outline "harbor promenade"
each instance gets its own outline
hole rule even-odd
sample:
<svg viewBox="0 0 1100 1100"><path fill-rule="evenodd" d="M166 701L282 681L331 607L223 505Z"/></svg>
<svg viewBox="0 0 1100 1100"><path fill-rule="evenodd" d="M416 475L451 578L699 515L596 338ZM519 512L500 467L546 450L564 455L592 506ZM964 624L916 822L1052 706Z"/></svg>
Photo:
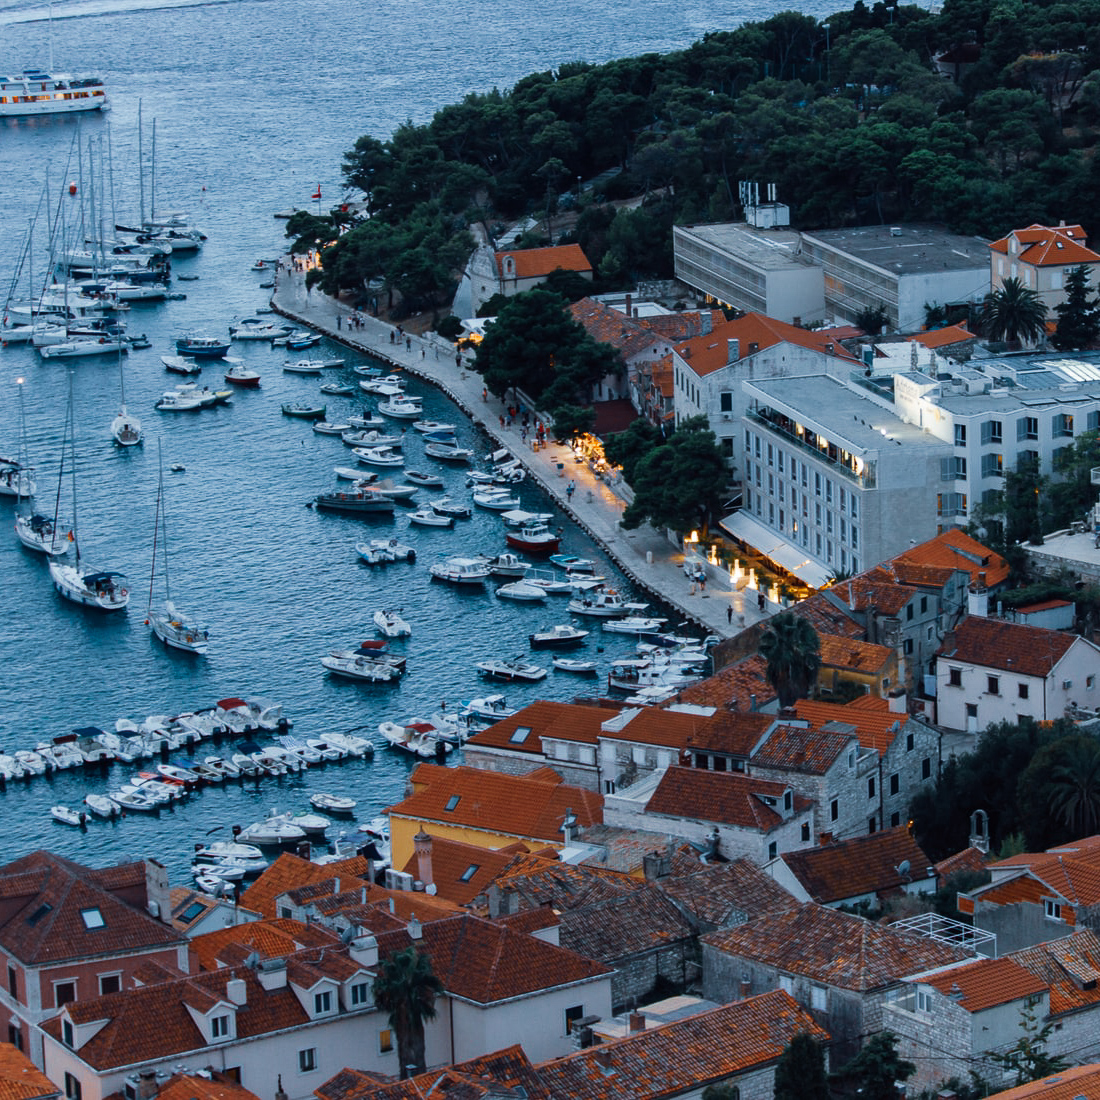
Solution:
<svg viewBox="0 0 1100 1100"><path fill-rule="evenodd" d="M306 290L304 274L282 263L270 304L280 315L321 332L352 349L358 350L437 385L500 445L521 460L528 472L553 498L557 507L579 525L610 555L629 578L675 609L686 622L725 638L775 612L774 604L760 611L756 590L732 586L726 569L705 564L706 586L697 585L685 572L685 555L662 534L648 525L625 531L619 523L630 494L627 484L609 485L565 444L548 443L536 450L532 431L525 442L519 422L509 429L503 402L484 390L481 378L470 366L469 357L456 361L455 345L434 334L398 336L394 325L354 310L317 290ZM577 486L571 500L566 490L571 481ZM358 323L348 324L353 312Z"/></svg>

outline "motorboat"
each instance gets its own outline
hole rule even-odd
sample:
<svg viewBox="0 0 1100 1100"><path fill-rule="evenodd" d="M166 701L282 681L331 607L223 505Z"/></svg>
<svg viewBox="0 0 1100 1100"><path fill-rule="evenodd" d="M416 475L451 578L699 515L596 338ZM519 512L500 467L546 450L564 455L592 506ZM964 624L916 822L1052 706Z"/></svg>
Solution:
<svg viewBox="0 0 1100 1100"><path fill-rule="evenodd" d="M543 588L550 595L576 596L583 592L601 588L604 580L582 579L571 576L562 577L560 573L549 570L532 568L524 577L528 582Z"/></svg>
<svg viewBox="0 0 1100 1100"><path fill-rule="evenodd" d="M195 393L188 393L177 390L171 390L163 393L160 399L155 403L154 407L157 411L176 412L196 412L203 408L203 400Z"/></svg>
<svg viewBox="0 0 1100 1100"><path fill-rule="evenodd" d="M496 594L498 598L522 602L543 602L547 597L546 592L539 587L529 584L522 580L516 580L503 585L496 589Z"/></svg>
<svg viewBox="0 0 1100 1100"><path fill-rule="evenodd" d="M388 638L395 638L411 636L412 630L410 625L399 613L399 609L380 609L375 611L372 617L374 623L379 632Z"/></svg>
<svg viewBox="0 0 1100 1100"><path fill-rule="evenodd" d="M245 826L237 835L241 842L254 844L260 846L274 846L295 843L305 838L306 832L298 826L291 824L287 815L278 814L273 811L266 820Z"/></svg>
<svg viewBox="0 0 1100 1100"><path fill-rule="evenodd" d="M333 383L325 383L320 388L322 393L331 396L350 396L354 395L355 387L349 384Z"/></svg>
<svg viewBox="0 0 1100 1100"><path fill-rule="evenodd" d="M635 691L645 687L679 688L696 682L702 678L702 671L690 666L682 666L666 660L657 661L647 658L626 658L613 661L608 677L608 687L625 691Z"/></svg>
<svg viewBox="0 0 1100 1100"><path fill-rule="evenodd" d="M225 779L239 778L241 774L240 770L231 760L219 755L212 755L206 757L203 762L206 767L221 773Z"/></svg>
<svg viewBox="0 0 1100 1100"><path fill-rule="evenodd" d="M348 422L353 428L361 430L379 430L386 427L387 423L385 419L376 415L365 409L363 415L352 415L348 417Z"/></svg>
<svg viewBox="0 0 1100 1100"><path fill-rule="evenodd" d="M219 841L197 846L194 855L194 859L205 862L228 862L243 863L256 862L261 870L267 866L267 860L260 848L253 844L236 841Z"/></svg>
<svg viewBox="0 0 1100 1100"><path fill-rule="evenodd" d="M484 564L484 559L455 556L434 564L428 568L431 576L436 579L460 585L481 585L489 575L488 567Z"/></svg>
<svg viewBox="0 0 1100 1100"><path fill-rule="evenodd" d="M515 579L525 578L531 568L531 564L521 559L511 551L504 551L491 558L486 558L486 565L491 575L495 577Z"/></svg>
<svg viewBox="0 0 1100 1100"><path fill-rule="evenodd" d="M295 418L314 420L324 420L326 413L326 406L305 402L284 403L281 408L283 415Z"/></svg>
<svg viewBox="0 0 1100 1100"><path fill-rule="evenodd" d="M422 758L433 758L451 751L456 747L457 742L450 736L441 736L444 732L430 722L425 722L415 718L404 724L387 721L380 723L378 728L380 734L389 746Z"/></svg>
<svg viewBox="0 0 1100 1100"><path fill-rule="evenodd" d="M562 657L553 657L551 663L556 670L582 675L595 674L598 670L598 664L596 660Z"/></svg>
<svg viewBox="0 0 1100 1100"><path fill-rule="evenodd" d="M373 756L374 744L370 739L349 733L338 733L330 732L327 736L327 740L332 744L346 749L349 755L357 757Z"/></svg>
<svg viewBox="0 0 1100 1100"><path fill-rule="evenodd" d="M358 803L355 799L326 792L317 792L310 797L309 801L311 806L318 810L333 814L352 815Z"/></svg>
<svg viewBox="0 0 1100 1100"><path fill-rule="evenodd" d="M15 531L21 543L30 549L52 556L61 556L67 553L70 543L66 535L60 532L52 519L37 513L26 515L17 515L15 519Z"/></svg>
<svg viewBox="0 0 1100 1100"><path fill-rule="evenodd" d="M260 373L241 364L233 364L224 376L225 382L243 388L258 388L260 384Z"/></svg>
<svg viewBox="0 0 1100 1100"><path fill-rule="evenodd" d="M79 811L68 806L59 804L51 807L50 814L53 819L63 824L82 828L86 826L87 816L83 811Z"/></svg>
<svg viewBox="0 0 1100 1100"><path fill-rule="evenodd" d="M469 700L463 703L463 714L468 715L487 722L495 722L508 717L516 713L516 708L508 708L504 695L497 693Z"/></svg>
<svg viewBox="0 0 1100 1100"><path fill-rule="evenodd" d="M118 805L105 795L90 793L84 797L84 802L89 812L99 817L109 819L117 816L120 812Z"/></svg>
<svg viewBox="0 0 1100 1100"><path fill-rule="evenodd" d="M520 502L519 498L511 494L509 490L496 487L483 487L475 489L472 495L473 501L477 506L487 510L498 511L502 512L516 508Z"/></svg>
<svg viewBox="0 0 1100 1100"><path fill-rule="evenodd" d="M161 804L147 792L143 792L127 785L108 792L107 797L118 806L121 811L128 811L146 813L158 812Z"/></svg>
<svg viewBox="0 0 1100 1100"><path fill-rule="evenodd" d="M451 516L437 513L431 506L424 504L415 511L406 513L410 524L422 526L453 528L454 520Z"/></svg>
<svg viewBox="0 0 1100 1100"><path fill-rule="evenodd" d="M97 77L75 77L66 73L52 73L37 69L29 69L16 76L0 76L0 117L27 117L99 110L106 109L108 102L103 81Z"/></svg>
<svg viewBox="0 0 1100 1100"><path fill-rule="evenodd" d="M167 370L176 373L189 376L201 373L202 367L194 359L178 355L163 355L161 360Z"/></svg>
<svg viewBox="0 0 1100 1100"><path fill-rule="evenodd" d="M324 368L322 363L318 360L301 359L301 360L284 362L283 369L283 373L289 373L306 375L319 376L322 372Z"/></svg>
<svg viewBox="0 0 1100 1100"><path fill-rule="evenodd" d="M306 740L308 746L319 755L322 763L345 759L349 754L344 747L338 746L323 738L311 738Z"/></svg>
<svg viewBox="0 0 1100 1100"><path fill-rule="evenodd" d="M384 416L399 419L417 420L421 418L423 412L421 398L413 397L401 393L388 395L387 399L378 403L378 412Z"/></svg>
<svg viewBox="0 0 1100 1100"><path fill-rule="evenodd" d="M371 565L384 564L397 561L412 563L416 561L416 550L407 544L401 543L396 539L375 539L368 542L356 544L356 552L362 560Z"/></svg>
<svg viewBox="0 0 1100 1100"><path fill-rule="evenodd" d="M443 488L444 482L443 477L437 474L406 470L403 476L409 481L421 487L432 488Z"/></svg>
<svg viewBox="0 0 1100 1100"><path fill-rule="evenodd" d="M441 516L467 519L472 517L472 509L467 505L457 501L447 495L430 503L431 510Z"/></svg>
<svg viewBox="0 0 1100 1100"><path fill-rule="evenodd" d="M350 492L335 492L319 494L314 500L314 505L318 510L342 512L361 516L370 515L391 515L395 508L393 500L379 493L363 489L356 489Z"/></svg>
<svg viewBox="0 0 1100 1100"><path fill-rule="evenodd" d="M529 644L534 648L567 647L581 644L589 635L589 631L577 628L568 623L553 626L545 630L529 634Z"/></svg>
<svg viewBox="0 0 1100 1100"><path fill-rule="evenodd" d="M321 360L322 366L326 369L342 368L345 364L345 359L341 357L330 357Z"/></svg>
<svg viewBox="0 0 1100 1100"><path fill-rule="evenodd" d="M596 564L593 560L566 554L552 554L549 559L552 564L564 570L568 573L580 573L591 574L595 572Z"/></svg>
<svg viewBox="0 0 1100 1100"><path fill-rule="evenodd" d="M283 335L287 332L286 326L263 318L248 318L234 324L229 324L229 331L232 339L246 341L271 341Z"/></svg>
<svg viewBox="0 0 1100 1100"><path fill-rule="evenodd" d="M168 763L161 763L155 766L157 774L170 781L178 783L190 788L197 786L200 782L200 776L191 769Z"/></svg>
<svg viewBox="0 0 1100 1100"><path fill-rule="evenodd" d="M298 333L294 332L289 334L286 338L285 345L289 350L303 350L307 348L315 346L320 343L322 337L320 333Z"/></svg>
<svg viewBox="0 0 1100 1100"><path fill-rule="evenodd" d="M425 454L431 457L445 461L460 463L467 463L473 455L473 450L438 442L426 442L425 447Z"/></svg>
<svg viewBox="0 0 1100 1100"><path fill-rule="evenodd" d="M228 353L230 346L229 341L208 335L196 333L190 333L176 339L175 344L177 354L194 358L222 358Z"/></svg>
<svg viewBox="0 0 1100 1100"><path fill-rule="evenodd" d="M306 741L292 735L283 735L278 738L279 743L286 752L295 755L306 767L317 766L324 762L324 758L320 751L313 747Z"/></svg>
<svg viewBox="0 0 1100 1100"><path fill-rule="evenodd" d="M560 536L551 532L545 522L527 524L517 530L509 530L506 535L506 541L509 546L535 555L548 554L557 551L560 544Z"/></svg>
<svg viewBox="0 0 1100 1100"><path fill-rule="evenodd" d="M197 883L204 886L210 882L233 883L243 880L245 873L243 869L230 864L220 863L216 864L192 863L192 875Z"/></svg>
<svg viewBox="0 0 1100 1100"><path fill-rule="evenodd" d="M375 375L366 377L364 381L359 383L360 388L364 391L387 397L402 393L406 384L406 379L399 375L391 374L383 376ZM355 373L363 374L362 370Z"/></svg>
<svg viewBox="0 0 1100 1100"><path fill-rule="evenodd" d="M315 813L303 813L289 816L289 823L302 829L308 838L324 838L332 824L331 820L323 815Z"/></svg>
<svg viewBox="0 0 1100 1100"><path fill-rule="evenodd" d="M413 497L418 490L415 485L395 484L391 478L378 479L377 475L369 473L365 475L361 472L356 481L356 488L368 490L395 501L406 501Z"/></svg>
<svg viewBox="0 0 1100 1100"><path fill-rule="evenodd" d="M312 429L315 434L341 436L349 431L350 425L345 422L330 422L326 420L315 421L312 425Z"/></svg>
<svg viewBox="0 0 1100 1100"><path fill-rule="evenodd" d="M365 448L356 447L353 451L358 461L366 465L384 468L395 468L404 466L404 457L390 445Z"/></svg>
<svg viewBox="0 0 1100 1100"><path fill-rule="evenodd" d="M241 775L253 777L263 774L263 770L252 757L250 753L240 752L236 752L231 755L230 761L231 765L236 768Z"/></svg>
<svg viewBox="0 0 1100 1100"><path fill-rule="evenodd" d="M615 619L605 622L601 628L605 631L632 634L655 634L660 632L666 620L664 618L648 617L637 615L632 615Z"/></svg>
<svg viewBox="0 0 1100 1100"><path fill-rule="evenodd" d="M648 609L648 604L628 601L615 589L603 589L579 594L568 602L568 609L571 613L584 616L611 619L624 617L633 613Z"/></svg>
<svg viewBox="0 0 1100 1100"><path fill-rule="evenodd" d="M500 659L492 659L477 663L475 667L484 675L489 678L509 681L520 680L531 682L538 681L546 677L547 673L546 669L519 658L510 660Z"/></svg>
<svg viewBox="0 0 1100 1100"><path fill-rule="evenodd" d="M357 429L353 430L349 419L347 430L340 435L345 445L354 448L362 447L366 448L385 447L402 448L405 437L401 434L379 432L377 429Z"/></svg>
<svg viewBox="0 0 1100 1100"><path fill-rule="evenodd" d="M417 431L421 433L447 433L453 435L456 429L456 424L448 423L432 420L422 419L414 421L412 427Z"/></svg>
<svg viewBox="0 0 1100 1100"><path fill-rule="evenodd" d="M327 655L321 658L321 664L328 671L334 675L353 680L372 683L394 683L401 677L401 670L391 662L380 660L353 652L340 652Z"/></svg>

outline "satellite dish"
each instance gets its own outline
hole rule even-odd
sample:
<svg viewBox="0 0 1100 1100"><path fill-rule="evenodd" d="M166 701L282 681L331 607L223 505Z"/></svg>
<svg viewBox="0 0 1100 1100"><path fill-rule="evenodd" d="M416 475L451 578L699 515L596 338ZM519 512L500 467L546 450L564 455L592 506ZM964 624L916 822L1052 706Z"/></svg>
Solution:
<svg viewBox="0 0 1100 1100"><path fill-rule="evenodd" d="M907 876L910 870L910 861L907 859L901 862L895 869L900 876Z"/></svg>

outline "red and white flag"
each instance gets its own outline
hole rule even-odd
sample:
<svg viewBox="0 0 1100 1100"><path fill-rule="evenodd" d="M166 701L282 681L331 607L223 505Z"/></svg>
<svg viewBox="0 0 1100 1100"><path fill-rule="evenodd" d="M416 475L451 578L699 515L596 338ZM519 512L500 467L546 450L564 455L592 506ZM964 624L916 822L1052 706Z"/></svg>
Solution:
<svg viewBox="0 0 1100 1100"><path fill-rule="evenodd" d="M319 183L316 190L311 197L315 200L320 200L322 196L321 187Z"/></svg>

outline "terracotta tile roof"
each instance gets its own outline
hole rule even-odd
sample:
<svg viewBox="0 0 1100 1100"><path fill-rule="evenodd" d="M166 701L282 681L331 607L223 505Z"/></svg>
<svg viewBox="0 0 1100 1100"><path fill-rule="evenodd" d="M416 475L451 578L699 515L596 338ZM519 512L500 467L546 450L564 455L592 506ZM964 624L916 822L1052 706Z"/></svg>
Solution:
<svg viewBox="0 0 1100 1100"><path fill-rule="evenodd" d="M583 298L570 305L570 312L573 319L583 327L593 339L609 345L619 351L625 361L645 352L662 339L642 321L628 316L623 312L590 298Z"/></svg>
<svg viewBox="0 0 1100 1100"><path fill-rule="evenodd" d="M1023 262L1035 266L1058 266L1100 263L1100 256L1085 245L1086 235L1081 225L1049 227L1034 223L1026 229L1016 230L991 244L991 250L1008 254L1010 240L1014 236L1019 246L1019 259Z"/></svg>
<svg viewBox="0 0 1100 1100"><path fill-rule="evenodd" d="M814 593L797 605L799 615L808 620L819 635L826 634L855 638L865 637L865 627L853 618L853 613L832 589ZM844 605L838 607L838 600Z"/></svg>
<svg viewBox="0 0 1100 1100"><path fill-rule="evenodd" d="M208 913L219 908L229 906L244 920L253 919L254 915L226 900L213 898L206 894L188 887L174 887L169 891L171 920L172 927L185 934L190 933L197 922Z"/></svg>
<svg viewBox="0 0 1100 1100"><path fill-rule="evenodd" d="M687 818L767 832L783 823L784 817L764 800L773 798L780 806L787 785L730 772L715 772L683 767L670 767L663 776L647 805L646 812L676 818ZM799 813L813 804L796 793L793 800L794 813Z"/></svg>
<svg viewBox="0 0 1100 1100"><path fill-rule="evenodd" d="M437 896L463 906L470 904L513 859L516 846L510 845L507 849L491 850L442 837L432 837L430 854L432 882L436 886ZM402 869L412 875L415 881L421 879L419 860L415 852Z"/></svg>
<svg viewBox="0 0 1100 1100"><path fill-rule="evenodd" d="M782 911L797 904L792 896L754 863L742 858L723 864L703 865L689 873L679 873L657 880L656 886L703 927L720 928L745 922L767 914Z"/></svg>
<svg viewBox="0 0 1100 1100"><path fill-rule="evenodd" d="M1100 1062L1063 1069L1046 1078L990 1095L989 1100L1100 1100Z"/></svg>
<svg viewBox="0 0 1100 1100"><path fill-rule="evenodd" d="M888 701L874 696L864 696L850 703L840 704L800 699L795 705L795 713L798 718L809 722L813 728L843 732L853 730L862 748L883 753L890 747L901 727L907 720L907 716L890 711Z"/></svg>
<svg viewBox="0 0 1100 1100"><path fill-rule="evenodd" d="M577 982L593 980L610 975L611 971L603 964L510 928L506 925L469 914L462 914L423 924L421 940L413 941L407 931L383 933L377 937L380 956L385 957L414 943L417 949L430 957L433 969L448 993L481 1004L489 1004Z"/></svg>
<svg viewBox="0 0 1100 1100"><path fill-rule="evenodd" d="M939 657L992 669L1041 678L1046 678L1076 642L1088 646L1089 642L1077 636L1043 628L971 615L962 621L955 630L953 640L949 634L937 652ZM1093 648L1093 655L1100 664L1100 652Z"/></svg>
<svg viewBox="0 0 1100 1100"><path fill-rule="evenodd" d="M854 735L835 731L815 730L793 725L783 725L777 727L751 759L750 768L763 767L819 775L824 775L846 751Z"/></svg>
<svg viewBox="0 0 1100 1100"><path fill-rule="evenodd" d="M1046 992L1047 984L1010 957L983 959L918 977L920 982L930 985L959 1003L968 1012L977 1012Z"/></svg>
<svg viewBox="0 0 1100 1100"><path fill-rule="evenodd" d="M759 313L747 313L741 317L716 326L711 333L693 338L678 345L676 350L688 367L700 378L729 365L729 339L739 340L739 356L742 360L752 355L751 345L757 345L757 350L764 350L782 343L787 343L817 351L851 363L860 362L832 334L812 332Z"/></svg>
<svg viewBox="0 0 1100 1100"><path fill-rule="evenodd" d="M559 943L583 956L613 965L617 961L673 944L687 942L693 935L693 926L672 901L652 884L643 883L639 889L631 893L597 902L581 908L572 908L560 913Z"/></svg>
<svg viewBox="0 0 1100 1100"><path fill-rule="evenodd" d="M1100 939L1091 929L1078 929L1069 936L1053 940L1012 953L1006 956L1043 981L1050 991L1050 1015L1055 1016L1100 1004Z"/></svg>
<svg viewBox="0 0 1100 1100"><path fill-rule="evenodd" d="M925 331L911 337L914 342L928 348L934 349L977 340L977 336L969 331L964 323Z"/></svg>
<svg viewBox="0 0 1100 1100"><path fill-rule="evenodd" d="M665 847L668 834L608 825L594 825L584 829L580 839L583 844L598 848L597 852L576 862L577 866L592 866L600 869L637 876L643 872L645 856Z"/></svg>
<svg viewBox="0 0 1100 1100"><path fill-rule="evenodd" d="M818 633L822 667L866 675L874 675L879 674L890 665L895 658L894 650L887 646L875 644L853 638Z"/></svg>
<svg viewBox="0 0 1100 1100"><path fill-rule="evenodd" d="M557 270L583 272L592 272L591 264L578 243L532 249L508 251L500 251L495 254L499 276L504 279L504 262L506 257L511 257L514 263L515 276L520 279L540 278L550 274Z"/></svg>
<svg viewBox="0 0 1100 1100"><path fill-rule="evenodd" d="M680 342L699 335L725 323L726 319L722 310L687 311L649 316L640 319L648 326L661 336L671 341Z"/></svg>
<svg viewBox="0 0 1100 1100"><path fill-rule="evenodd" d="M170 967L152 959L146 959L131 974L136 985L152 985L174 980L186 976L187 972L175 967Z"/></svg>
<svg viewBox="0 0 1100 1100"><path fill-rule="evenodd" d="M1061 599L1048 599L1016 608L1017 614L1026 615L1059 608L1074 606L1072 601Z"/></svg>
<svg viewBox="0 0 1100 1100"><path fill-rule="evenodd" d="M635 710L632 717L623 725L615 724L619 728L603 730L600 735L601 740L620 741L672 748L683 748L712 720L708 717L662 708L642 707Z"/></svg>
<svg viewBox="0 0 1100 1100"><path fill-rule="evenodd" d="M409 818L483 830L509 836L543 840L554 844L561 841L561 827L567 810L572 810L581 826L603 821L603 798L598 793L563 783L556 772L557 783L532 776L518 777L465 767L448 767L420 763L410 776L413 793L388 809L389 813Z"/></svg>
<svg viewBox="0 0 1100 1100"><path fill-rule="evenodd" d="M559 913L569 910L597 904L610 899L620 899L640 890L644 884L641 880L621 873L587 865L568 864L536 855L515 856L509 866L496 877L495 884L500 890L510 892L520 906L529 909L551 904Z"/></svg>
<svg viewBox="0 0 1100 1100"><path fill-rule="evenodd" d="M549 928L560 926L560 917L548 903L536 909L524 910L518 913L506 914L495 917L496 921L505 925L515 931L530 934Z"/></svg>
<svg viewBox="0 0 1100 1100"><path fill-rule="evenodd" d="M390 890L372 884L337 894L329 893L310 902L310 909L324 920L340 916L352 923L361 924L373 931L387 929L393 926L390 915L397 917L402 925L414 914L425 920L449 916L461 909L454 901L443 897L405 890Z"/></svg>
<svg viewBox="0 0 1100 1100"><path fill-rule="evenodd" d="M541 738L548 734L558 739L591 745L596 745L602 723L610 716L606 708L580 704L539 701L522 708L512 715L475 734L468 742L471 746L501 748L512 752L539 755L543 753ZM529 729L529 734L517 735L516 730Z"/></svg>
<svg viewBox="0 0 1100 1100"><path fill-rule="evenodd" d="M732 956L755 960L789 974L802 976L839 988L863 992L886 988L909 975L973 958L967 952L810 902L775 915L766 916L737 927L713 932L702 937L702 942Z"/></svg>
<svg viewBox="0 0 1100 1100"><path fill-rule="evenodd" d="M927 877L931 862L903 825L871 834L831 843L823 847L785 853L780 857L813 899L822 904L834 903L866 894L880 894L903 887L908 882L921 880ZM907 861L910 867L906 874L899 873L897 868Z"/></svg>
<svg viewBox="0 0 1100 1100"><path fill-rule="evenodd" d="M32 1063L28 1057L9 1043L0 1043L0 1100L37 1100L41 1098L56 1097L60 1095L61 1090Z"/></svg>
<svg viewBox="0 0 1100 1100"><path fill-rule="evenodd" d="M311 883L339 879L345 888L367 882L362 876L367 872L367 862L360 857L325 865L318 865L289 853L283 853L241 895L241 904L265 917L273 918L277 915L276 898L290 891Z"/></svg>
<svg viewBox="0 0 1100 1100"><path fill-rule="evenodd" d="M314 1094L321 1100L365 1100L379 1096L379 1089L387 1088L395 1084L386 1075L348 1067L343 1069L314 1090ZM409 1082L400 1082L402 1086Z"/></svg>
<svg viewBox="0 0 1100 1100"><path fill-rule="evenodd" d="M338 942L336 934L321 926L284 918L276 918L232 926L192 938L191 947L202 970L220 969L224 965L226 948L235 947L243 950L246 955L256 952L265 958L279 958L291 955L302 949Z"/></svg>
<svg viewBox="0 0 1100 1100"><path fill-rule="evenodd" d="M892 561L963 570L969 573L972 582L977 582L980 573L984 573L987 587L996 587L1008 580L1009 566L1004 559L958 528L950 528L939 535L905 551Z"/></svg>
<svg viewBox="0 0 1100 1100"><path fill-rule="evenodd" d="M971 846L938 862L934 866L941 885L953 875L966 872L987 872L990 861L988 854L975 847Z"/></svg>
<svg viewBox="0 0 1100 1100"><path fill-rule="evenodd" d="M1032 875L1028 870L1024 869L1018 875L969 890L969 896L988 904L1006 905L1022 903L1039 903L1045 898L1052 897L1057 893L1051 887Z"/></svg>
<svg viewBox="0 0 1100 1100"><path fill-rule="evenodd" d="M915 588L899 583L899 579L882 567L877 567L832 586L832 590L840 600L859 611L873 609L877 614L897 617L918 594Z"/></svg>
<svg viewBox="0 0 1100 1100"><path fill-rule="evenodd" d="M678 693L680 701L697 705L723 707L744 711L751 710L754 695L756 706L763 707L777 698L765 674L766 661L757 654L723 668L714 675L685 688Z"/></svg>
<svg viewBox="0 0 1100 1100"><path fill-rule="evenodd" d="M766 739L769 732L776 723L776 716L757 712L733 711L723 707L707 719L698 719L700 726L687 741L685 746L693 750L723 753L748 759Z"/></svg>
<svg viewBox="0 0 1100 1100"><path fill-rule="evenodd" d="M186 938L169 925L151 916L146 910L145 863L141 861L97 871L45 851L36 851L0 868L0 947L26 965L42 965L96 956L117 955L167 949L186 943ZM83 915L98 911L101 921L86 922Z"/></svg>
<svg viewBox="0 0 1100 1100"><path fill-rule="evenodd" d="M625 1096L656 1100L697 1092L706 1085L776 1062L795 1034L806 1033L823 1042L830 1038L809 1013L784 992L776 991L745 999L662 1026L613 1040L538 1067L539 1075L554 1096L580 1100L622 1100Z"/></svg>
<svg viewBox="0 0 1100 1100"><path fill-rule="evenodd" d="M256 1095L230 1079L217 1075L209 1078L201 1075L177 1074L157 1091L157 1100L257 1100Z"/></svg>

